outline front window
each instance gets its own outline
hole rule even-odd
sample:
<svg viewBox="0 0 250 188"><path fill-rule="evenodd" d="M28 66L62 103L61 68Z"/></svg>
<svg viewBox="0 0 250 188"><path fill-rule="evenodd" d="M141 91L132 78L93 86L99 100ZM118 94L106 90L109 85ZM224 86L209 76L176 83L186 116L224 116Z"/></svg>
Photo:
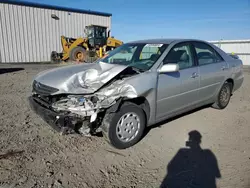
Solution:
<svg viewBox="0 0 250 188"><path fill-rule="evenodd" d="M166 44L145 44L139 43L135 44L133 43L129 43L121 46L110 52L108 56L100 60L103 62L107 63L125 65L133 67L138 69L142 71L146 71L150 69L155 63L166 49L168 45Z"/></svg>
<svg viewBox="0 0 250 188"><path fill-rule="evenodd" d="M164 64L173 63L175 63L179 65L180 70L192 67L194 64L193 56L192 55L191 50L191 46L187 43L182 43L174 46L170 51L164 60L163 59Z"/></svg>
<svg viewBox="0 0 250 188"><path fill-rule="evenodd" d="M87 31L87 37L89 38L93 38L94 36L94 28L92 27L88 27L86 31Z"/></svg>

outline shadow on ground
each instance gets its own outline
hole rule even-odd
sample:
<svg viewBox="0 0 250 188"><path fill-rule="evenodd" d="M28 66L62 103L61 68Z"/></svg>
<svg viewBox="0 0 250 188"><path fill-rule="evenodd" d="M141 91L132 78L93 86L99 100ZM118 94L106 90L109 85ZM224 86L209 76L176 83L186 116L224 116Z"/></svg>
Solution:
<svg viewBox="0 0 250 188"><path fill-rule="evenodd" d="M23 68L0 68L0 74L10 73L20 71L25 69Z"/></svg>
<svg viewBox="0 0 250 188"><path fill-rule="evenodd" d="M184 113L180 115L175 116L171 118L169 118L153 125L148 127L147 127L145 131L142 140L152 129L157 128L162 128L160 127L170 122L178 119L191 114L207 108L210 108L211 106L211 104L208 105L206 105L195 109Z"/></svg>
<svg viewBox="0 0 250 188"><path fill-rule="evenodd" d="M189 132L189 139L186 143L187 148L181 148L169 163L167 166L167 173L161 184L160 188L216 188L216 179L221 177L220 171L218 165L217 160L215 156L210 149L202 149L200 145L201 141L201 135L198 131L194 130L194 131Z"/></svg>

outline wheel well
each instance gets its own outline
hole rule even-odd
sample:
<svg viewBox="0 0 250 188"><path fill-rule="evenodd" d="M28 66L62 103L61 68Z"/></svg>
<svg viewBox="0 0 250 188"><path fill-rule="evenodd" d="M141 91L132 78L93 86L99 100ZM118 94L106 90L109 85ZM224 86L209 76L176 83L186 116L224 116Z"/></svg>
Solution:
<svg viewBox="0 0 250 188"><path fill-rule="evenodd" d="M230 78L225 81L232 84L232 90L234 86L234 83L233 79Z"/></svg>
<svg viewBox="0 0 250 188"><path fill-rule="evenodd" d="M146 98L144 97L138 97L136 98L130 99L123 101L123 102L127 101L132 102L136 104L142 108L145 113L147 121L149 119L150 115L150 107L148 102Z"/></svg>
<svg viewBox="0 0 250 188"><path fill-rule="evenodd" d="M85 51L86 49L86 48L83 44L83 43L80 44L75 47L80 47L84 49Z"/></svg>

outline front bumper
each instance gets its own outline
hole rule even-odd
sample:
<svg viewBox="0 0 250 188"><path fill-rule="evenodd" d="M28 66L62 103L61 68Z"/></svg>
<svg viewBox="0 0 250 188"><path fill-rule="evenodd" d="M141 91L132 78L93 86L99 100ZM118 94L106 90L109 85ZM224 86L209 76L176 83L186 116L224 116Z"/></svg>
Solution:
<svg viewBox="0 0 250 188"><path fill-rule="evenodd" d="M28 98L31 109L37 114L48 124L55 130L59 132L65 133L66 132L72 131L74 130L74 126L70 123L69 119L70 117L63 115L60 114L51 110L46 107L42 106L34 97L31 96Z"/></svg>

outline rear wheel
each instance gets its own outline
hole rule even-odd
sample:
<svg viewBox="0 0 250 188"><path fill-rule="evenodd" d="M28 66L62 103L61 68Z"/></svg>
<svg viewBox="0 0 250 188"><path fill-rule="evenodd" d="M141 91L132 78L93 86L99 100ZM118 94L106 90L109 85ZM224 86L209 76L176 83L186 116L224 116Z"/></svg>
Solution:
<svg viewBox="0 0 250 188"><path fill-rule="evenodd" d="M217 98L216 102L211 106L217 109L222 109L226 108L229 102L231 97L233 85L231 84L233 83L225 82L222 87L217 97Z"/></svg>
<svg viewBox="0 0 250 188"><path fill-rule="evenodd" d="M133 103L127 102L120 107L120 108L118 112L112 113L107 113L104 118L103 120L102 129L103 134L108 142L113 146L116 148L120 149L124 149L132 146L136 144L141 138L143 134L145 128L146 120L145 115L142 109L137 105Z"/></svg>
<svg viewBox="0 0 250 188"><path fill-rule="evenodd" d="M80 62L84 62L86 59L86 50L82 47L78 46L74 48L73 48L70 53L70 60Z"/></svg>

